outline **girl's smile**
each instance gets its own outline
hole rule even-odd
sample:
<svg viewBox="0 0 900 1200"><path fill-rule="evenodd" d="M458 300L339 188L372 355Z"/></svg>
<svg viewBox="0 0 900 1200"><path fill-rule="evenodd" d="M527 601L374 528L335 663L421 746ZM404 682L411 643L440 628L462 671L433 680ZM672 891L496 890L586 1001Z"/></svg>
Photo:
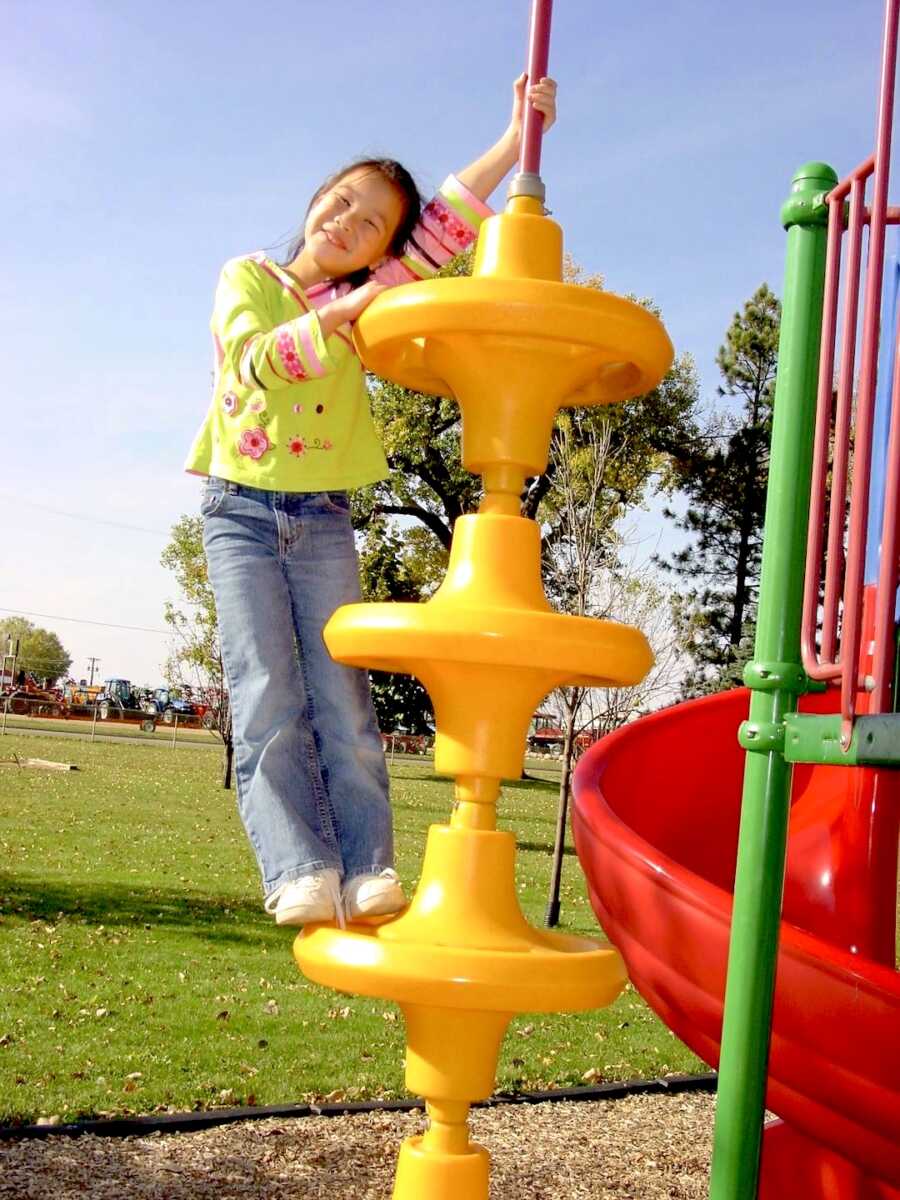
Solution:
<svg viewBox="0 0 900 1200"><path fill-rule="evenodd" d="M347 174L314 200L305 223L305 242L290 268L305 286L333 278L340 278L376 263L385 255L403 214L403 200L395 187L375 171L361 168Z"/></svg>
<svg viewBox="0 0 900 1200"><path fill-rule="evenodd" d="M328 241L338 249L346 252L348 247L343 239L332 229L325 228L323 232Z"/></svg>

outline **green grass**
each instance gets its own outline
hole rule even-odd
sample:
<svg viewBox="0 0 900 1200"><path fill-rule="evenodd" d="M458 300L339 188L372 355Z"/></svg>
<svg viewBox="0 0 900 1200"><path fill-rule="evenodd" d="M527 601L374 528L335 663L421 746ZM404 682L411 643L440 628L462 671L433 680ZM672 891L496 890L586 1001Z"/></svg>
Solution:
<svg viewBox="0 0 900 1200"><path fill-rule="evenodd" d="M234 796L219 787L220 757L189 747L54 739L10 734L0 740L0 760L14 754L75 762L77 773L0 767L0 1123L209 1107L403 1095L403 1020L398 1008L386 1002L337 994L305 981L290 956L293 931L278 928L263 914L256 868L235 810ZM521 1090L578 1084L585 1079L618 1079L704 1069L629 989L607 1010L574 1016L528 1016L515 1019L503 1047L497 1089ZM516 882L522 907L534 924L541 924L546 902L556 803L554 773L541 763L542 779L505 788L501 806L502 825L515 830L521 843ZM406 885L415 885L428 824L448 819L451 785L433 776L430 761L396 758L392 771L398 866ZM562 888L562 928L572 932L597 933L576 859L567 853Z"/></svg>

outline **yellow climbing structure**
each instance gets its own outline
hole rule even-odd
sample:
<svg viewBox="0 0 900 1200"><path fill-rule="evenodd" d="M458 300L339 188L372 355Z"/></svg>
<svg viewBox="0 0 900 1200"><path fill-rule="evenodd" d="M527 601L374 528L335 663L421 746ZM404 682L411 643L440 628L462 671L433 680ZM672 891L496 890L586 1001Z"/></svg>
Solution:
<svg viewBox="0 0 900 1200"><path fill-rule="evenodd" d="M549 606L540 583L540 529L519 513L524 480L546 469L552 426L560 407L614 403L653 389L671 364L672 346L660 322L641 307L614 295L562 283L562 232L532 197L518 196L482 227L472 277L436 280L395 289L374 301L357 325L356 342L365 364L378 374L417 390L455 397L462 411L464 466L483 476L485 493L479 512L456 521L448 574L427 604L361 604L340 608L326 627L325 640L334 659L351 665L416 675L428 689L436 716L435 770L456 780L451 820L429 830L421 880L409 908L396 918L304 928L295 941L294 956L307 977L340 990L395 1000L404 1010L408 1041L406 1079L411 1092L425 1096L428 1128L401 1147L393 1200L487 1200L488 1152L468 1139L468 1107L492 1093L500 1044L510 1019L517 1013L578 1011L610 1004L626 982L622 959L607 943L531 928L518 907L514 877L515 837L496 830L496 804L502 779L520 777L530 719L545 694L560 685L625 686L640 682L653 661L643 633L622 624L560 615Z"/></svg>

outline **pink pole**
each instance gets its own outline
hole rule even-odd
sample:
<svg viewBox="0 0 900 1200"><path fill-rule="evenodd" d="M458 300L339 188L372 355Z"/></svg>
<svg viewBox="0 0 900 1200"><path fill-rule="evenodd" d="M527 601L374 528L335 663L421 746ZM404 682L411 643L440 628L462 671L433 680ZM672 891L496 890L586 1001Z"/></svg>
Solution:
<svg viewBox="0 0 900 1200"><path fill-rule="evenodd" d="M886 11L871 209L871 216L858 397L847 561L844 592L844 630L842 638L842 660L845 669L842 681L842 746L849 746L858 688L858 659L860 651L864 560L868 511L868 491L872 444L872 429L879 329L879 305L882 280L888 183L890 160L897 38L898 0L888 0Z"/></svg>
<svg viewBox="0 0 900 1200"><path fill-rule="evenodd" d="M829 213L826 260L826 282L824 294L816 421L811 486L810 510L801 634L802 663L810 678L821 680L840 674L840 668L833 665L832 656L818 652L815 639L824 534L828 464L832 411L832 388L837 326L837 303L840 279L843 224L843 202L832 192L828 199ZM834 633L829 633L829 623L826 616L822 642L834 642Z"/></svg>
<svg viewBox="0 0 900 1200"><path fill-rule="evenodd" d="M549 47L552 6L552 0L533 0L531 20L527 71L529 84L538 82L547 75L549 58ZM519 171L536 175L540 174L541 147L543 130L543 116L526 101L519 165Z"/></svg>
<svg viewBox="0 0 900 1200"><path fill-rule="evenodd" d="M822 660L828 662L836 662L839 603L845 578L844 533L854 395L853 391L862 255L862 219L865 197L866 177L856 177L852 180L848 237L848 260L842 334L842 347L835 422L831 496L822 642Z"/></svg>
<svg viewBox="0 0 900 1200"><path fill-rule="evenodd" d="M873 672L875 687L870 711L874 713L886 713L891 711L895 612L898 577L898 557L900 553L900 337L895 347L894 376L889 441L887 459L889 466L887 475L879 576L876 600L874 639L875 649Z"/></svg>

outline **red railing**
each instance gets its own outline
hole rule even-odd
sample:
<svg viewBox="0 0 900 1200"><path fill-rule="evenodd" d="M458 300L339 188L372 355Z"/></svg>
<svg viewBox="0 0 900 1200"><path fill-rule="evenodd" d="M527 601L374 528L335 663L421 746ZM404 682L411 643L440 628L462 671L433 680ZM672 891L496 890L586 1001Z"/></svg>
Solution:
<svg viewBox="0 0 900 1200"><path fill-rule="evenodd" d="M890 711L894 610L898 579L898 501L900 494L900 392L895 369L885 507L875 620L875 650L870 678L860 678L864 585L873 428L886 225L900 223L900 209L887 206L900 0L887 0L875 152L828 194L828 225L824 305L801 642L804 669L814 680L841 681L842 742L848 745L860 689L870 691L869 713ZM858 329L864 227L869 227L858 386L854 404L855 359ZM847 244L836 402L833 398L843 238ZM820 644L816 648L820 589L827 532ZM831 468L830 500L827 523L825 518L829 464ZM851 474L851 442L853 446L849 512L846 492ZM872 180L870 206L865 206L868 180Z"/></svg>

